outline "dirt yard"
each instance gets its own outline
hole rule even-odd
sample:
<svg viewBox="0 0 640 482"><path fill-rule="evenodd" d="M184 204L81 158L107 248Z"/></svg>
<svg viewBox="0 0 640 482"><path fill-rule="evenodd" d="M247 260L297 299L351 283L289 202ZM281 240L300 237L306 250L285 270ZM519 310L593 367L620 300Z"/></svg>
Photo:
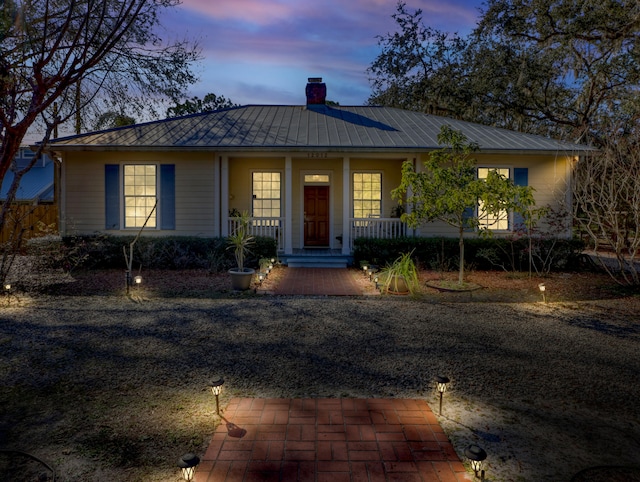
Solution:
<svg viewBox="0 0 640 482"><path fill-rule="evenodd" d="M287 270L279 266L257 293L231 294L227 276L198 272L145 271L143 283L125 296L123 271L106 271L53 276L45 282L22 278L23 287L0 301L0 449L21 450L44 460L56 471L57 481L179 481L175 461L185 452L203 453L218 421L207 382L214 372L225 375L222 405L232 397L381 397L424 398L436 409L433 376L446 373L452 380L440 422L458 450L471 443L480 443L489 453L487 481L566 481L588 467L636 465L640 438L640 390L637 383L640 366L640 296L622 290L604 275L588 273L557 274L542 279L497 272L469 272L468 280L483 287L466 293L440 292L426 287L426 281L442 279L440 273L422 272L423 292L416 298L381 296L360 271L351 272L366 294L360 297L301 298L267 295ZM0 453L0 480L46 480L48 471L36 462ZM25 479L15 475L24 463L30 468ZM545 304L537 285L544 282Z"/></svg>

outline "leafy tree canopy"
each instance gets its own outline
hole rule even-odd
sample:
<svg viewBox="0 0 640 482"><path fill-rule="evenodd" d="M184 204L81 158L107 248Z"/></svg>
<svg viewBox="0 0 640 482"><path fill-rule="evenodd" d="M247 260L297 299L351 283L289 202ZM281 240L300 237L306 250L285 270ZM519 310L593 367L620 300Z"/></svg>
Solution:
<svg viewBox="0 0 640 482"><path fill-rule="evenodd" d="M640 3L634 0L489 0L475 30L465 38L425 26L420 9L411 13L403 2L398 3L394 18L398 28L397 32L378 37L382 52L369 67L373 91L368 103L391 105L445 115L486 124L584 142L602 143L604 125L611 116L625 120L626 129L635 130L640 113L640 102L637 95L640 83Z"/></svg>
<svg viewBox="0 0 640 482"><path fill-rule="evenodd" d="M424 169L417 170L412 161L407 161L403 164L401 183L392 193L392 197L402 204L406 204L408 208L401 217L411 228L419 228L424 222L441 221L457 229L459 237L460 252L459 273L459 284L464 280L464 229L479 227L479 214L497 215L502 211L526 212L534 205L533 190L530 186L516 186L513 181L503 176L494 170L490 170L486 179L477 178L476 161L472 154L478 150L477 144L469 141L465 135L445 124L438 135L438 141L442 148L431 153L424 163ZM482 214L478 206L479 200L482 204Z"/></svg>
<svg viewBox="0 0 640 482"><path fill-rule="evenodd" d="M223 96L218 96L213 93L207 93L202 100L199 97L195 96L182 102L178 102L175 106L168 108L166 114L167 117L174 117L205 112L228 108L236 107L239 106Z"/></svg>

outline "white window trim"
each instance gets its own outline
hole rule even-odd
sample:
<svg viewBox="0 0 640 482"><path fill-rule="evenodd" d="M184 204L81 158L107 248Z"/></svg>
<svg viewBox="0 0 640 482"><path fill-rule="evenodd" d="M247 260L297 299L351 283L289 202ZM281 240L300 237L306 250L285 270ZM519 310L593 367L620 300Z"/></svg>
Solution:
<svg viewBox="0 0 640 482"><path fill-rule="evenodd" d="M250 209L251 217L258 219L263 218L254 216L254 195L253 182L255 173L280 173L280 199L279 197L280 205L280 218L284 217L283 216L284 208L284 173L282 169L251 169L250 172L249 188L250 196Z"/></svg>
<svg viewBox="0 0 640 482"><path fill-rule="evenodd" d="M160 230L159 221L161 218L159 211L160 211L161 188L160 181L160 162L154 161L122 161L120 164L120 178L119 182L121 187L120 202L121 200L120 216L122 229L128 231L139 231L143 227L139 226L130 227L126 226L126 203L125 184L124 180L125 176L125 167L130 166L139 166L137 165L147 166L151 165L155 166L156 172L155 180L156 184L156 206L154 211L155 221L155 226L151 227L147 225L143 229L148 230Z"/></svg>
<svg viewBox="0 0 640 482"><path fill-rule="evenodd" d="M380 181L381 185L380 194L380 214L379 218L383 218L385 210L384 194L385 190L385 180L384 171L380 170L362 170L358 169L351 172L350 183L350 209L351 217L355 218L355 190L354 186L355 180L355 174L380 174Z"/></svg>

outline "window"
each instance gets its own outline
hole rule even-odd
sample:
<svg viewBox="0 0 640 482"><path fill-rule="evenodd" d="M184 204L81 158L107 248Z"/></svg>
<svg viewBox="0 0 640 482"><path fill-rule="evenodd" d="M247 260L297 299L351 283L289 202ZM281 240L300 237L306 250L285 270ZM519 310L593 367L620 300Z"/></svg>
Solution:
<svg viewBox="0 0 640 482"><path fill-rule="evenodd" d="M382 211L382 173L354 173L353 178L353 214L354 218L380 218Z"/></svg>
<svg viewBox="0 0 640 482"><path fill-rule="evenodd" d="M252 216L258 218L279 218L281 215L281 172L253 172L252 177Z"/></svg>
<svg viewBox="0 0 640 482"><path fill-rule="evenodd" d="M138 228L143 226L156 203L157 189L157 165L124 165L123 185L124 189L124 228ZM146 226L150 228L156 228L156 212L155 210L147 222Z"/></svg>
<svg viewBox="0 0 640 482"><path fill-rule="evenodd" d="M509 214L505 209L496 214L492 214L484 212L482 200L478 202L478 214L479 228L483 229L502 230L509 230ZM478 168L478 179L486 179L490 171L496 172L509 179L510 172L510 168Z"/></svg>

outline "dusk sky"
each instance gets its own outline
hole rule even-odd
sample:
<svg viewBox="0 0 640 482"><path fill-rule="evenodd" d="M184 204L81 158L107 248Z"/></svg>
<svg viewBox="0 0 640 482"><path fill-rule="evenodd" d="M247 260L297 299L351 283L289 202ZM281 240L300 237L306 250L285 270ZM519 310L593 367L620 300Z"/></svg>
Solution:
<svg viewBox="0 0 640 482"><path fill-rule="evenodd" d="M210 92L224 96L238 104L273 104L298 105L305 103L304 90L308 77L322 77L327 85L327 98L343 105L363 105L371 92L366 70L380 51L376 36L394 31L395 23L391 17L396 10L397 0L183 0L182 4L171 11L162 21L166 31L161 34L167 41L186 37L199 40L204 58L198 71L201 81L190 89L190 94L201 97ZM422 9L424 21L434 28L466 34L475 26L483 0L407 0L408 10Z"/></svg>

